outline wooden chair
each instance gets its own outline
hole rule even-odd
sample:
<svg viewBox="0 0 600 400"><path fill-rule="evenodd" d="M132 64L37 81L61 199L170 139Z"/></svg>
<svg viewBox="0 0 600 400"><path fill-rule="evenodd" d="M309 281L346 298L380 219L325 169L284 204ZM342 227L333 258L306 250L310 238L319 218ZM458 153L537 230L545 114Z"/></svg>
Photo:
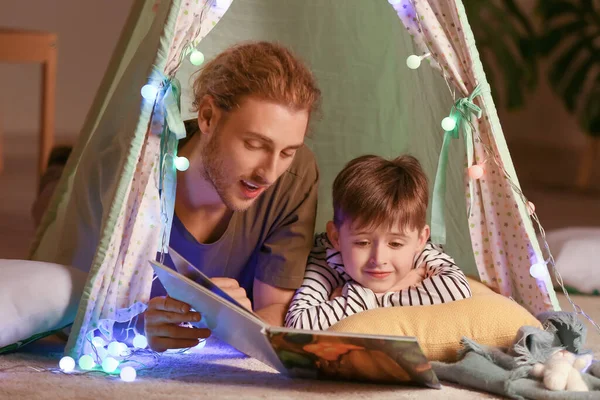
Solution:
<svg viewBox="0 0 600 400"><path fill-rule="evenodd" d="M41 126L39 138L38 169L38 181L45 170L54 140L55 108L56 72L57 50L57 35L53 33L0 28L0 62L23 63L33 62L42 64L42 77ZM2 141L0 136L0 174L3 168L3 162Z"/></svg>

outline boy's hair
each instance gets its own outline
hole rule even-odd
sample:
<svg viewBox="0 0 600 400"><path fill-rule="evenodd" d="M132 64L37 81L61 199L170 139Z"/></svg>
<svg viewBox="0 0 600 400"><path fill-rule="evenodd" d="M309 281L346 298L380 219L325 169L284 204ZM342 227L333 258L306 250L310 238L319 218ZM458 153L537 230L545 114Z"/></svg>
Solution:
<svg viewBox="0 0 600 400"><path fill-rule="evenodd" d="M351 221L354 229L373 229L382 225L390 227L397 223L404 229L416 229L420 231L426 224L426 215L429 195L427 178L417 158L405 154L390 161L378 156L370 155L365 155L350 161L337 176L333 184L333 195L334 223L339 230L344 221Z"/></svg>
<svg viewBox="0 0 600 400"><path fill-rule="evenodd" d="M210 61L202 68L193 85L194 98L193 105L193 111L197 111L201 101L206 94L212 96L218 106L228 112L238 105L243 96L252 95L289 107L295 110L308 110L311 115L320 108L321 92L311 71L288 49L276 43L261 41L241 44L230 47Z"/></svg>

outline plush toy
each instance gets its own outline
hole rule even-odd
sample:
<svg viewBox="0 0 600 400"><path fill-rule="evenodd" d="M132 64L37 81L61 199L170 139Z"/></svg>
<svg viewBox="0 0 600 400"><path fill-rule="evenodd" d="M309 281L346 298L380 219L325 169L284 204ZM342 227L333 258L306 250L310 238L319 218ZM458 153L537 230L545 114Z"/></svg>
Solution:
<svg viewBox="0 0 600 400"><path fill-rule="evenodd" d="M541 378L546 388L555 391L574 391L585 392L589 391L587 386L582 377L581 372L589 366L593 358L590 354L579 356L565 350L560 350L555 353L543 364L539 363L535 364L531 372L534 377Z"/></svg>

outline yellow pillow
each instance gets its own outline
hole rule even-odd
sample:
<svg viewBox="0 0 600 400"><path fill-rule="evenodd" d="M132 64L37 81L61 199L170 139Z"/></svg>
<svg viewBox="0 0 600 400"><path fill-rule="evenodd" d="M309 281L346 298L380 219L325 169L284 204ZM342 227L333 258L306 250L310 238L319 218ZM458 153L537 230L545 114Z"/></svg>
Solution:
<svg viewBox="0 0 600 400"><path fill-rule="evenodd" d="M342 320L332 326L329 330L367 334L402 336L416 336L426 356L431 360L450 362L456 361L458 352L461 348L460 339L465 336L481 344L505 347L511 345L519 328L526 325L541 328L541 323L523 307L508 298L496 293L483 284L468 277L473 297L455 302L428 306L380 308L359 313Z"/></svg>

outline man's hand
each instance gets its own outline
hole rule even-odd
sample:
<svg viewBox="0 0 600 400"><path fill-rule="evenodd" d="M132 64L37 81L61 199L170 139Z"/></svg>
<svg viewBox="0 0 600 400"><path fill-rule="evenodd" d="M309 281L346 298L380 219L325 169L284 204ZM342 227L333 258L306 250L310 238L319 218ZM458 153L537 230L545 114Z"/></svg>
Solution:
<svg viewBox="0 0 600 400"><path fill-rule="evenodd" d="M211 281L222 290L235 300L241 305L251 311L252 311L252 306L251 302L248 298L245 289L239 286L239 284L237 280L230 278L216 277L211 279Z"/></svg>
<svg viewBox="0 0 600 400"><path fill-rule="evenodd" d="M187 348L194 347L199 343L199 339L210 337L210 330L206 329L190 328L179 326L179 324L186 322L196 322L200 321L201 317L199 313L191 311L191 307L187 304L168 297L155 297L150 300L144 318L145 333L147 338L149 347L153 350L158 352L162 352L168 349Z"/></svg>
<svg viewBox="0 0 600 400"><path fill-rule="evenodd" d="M387 292L398 292L402 290L406 289L410 287L416 286L421 283L426 276L426 267L423 265L411 270L400 282L388 290Z"/></svg>

